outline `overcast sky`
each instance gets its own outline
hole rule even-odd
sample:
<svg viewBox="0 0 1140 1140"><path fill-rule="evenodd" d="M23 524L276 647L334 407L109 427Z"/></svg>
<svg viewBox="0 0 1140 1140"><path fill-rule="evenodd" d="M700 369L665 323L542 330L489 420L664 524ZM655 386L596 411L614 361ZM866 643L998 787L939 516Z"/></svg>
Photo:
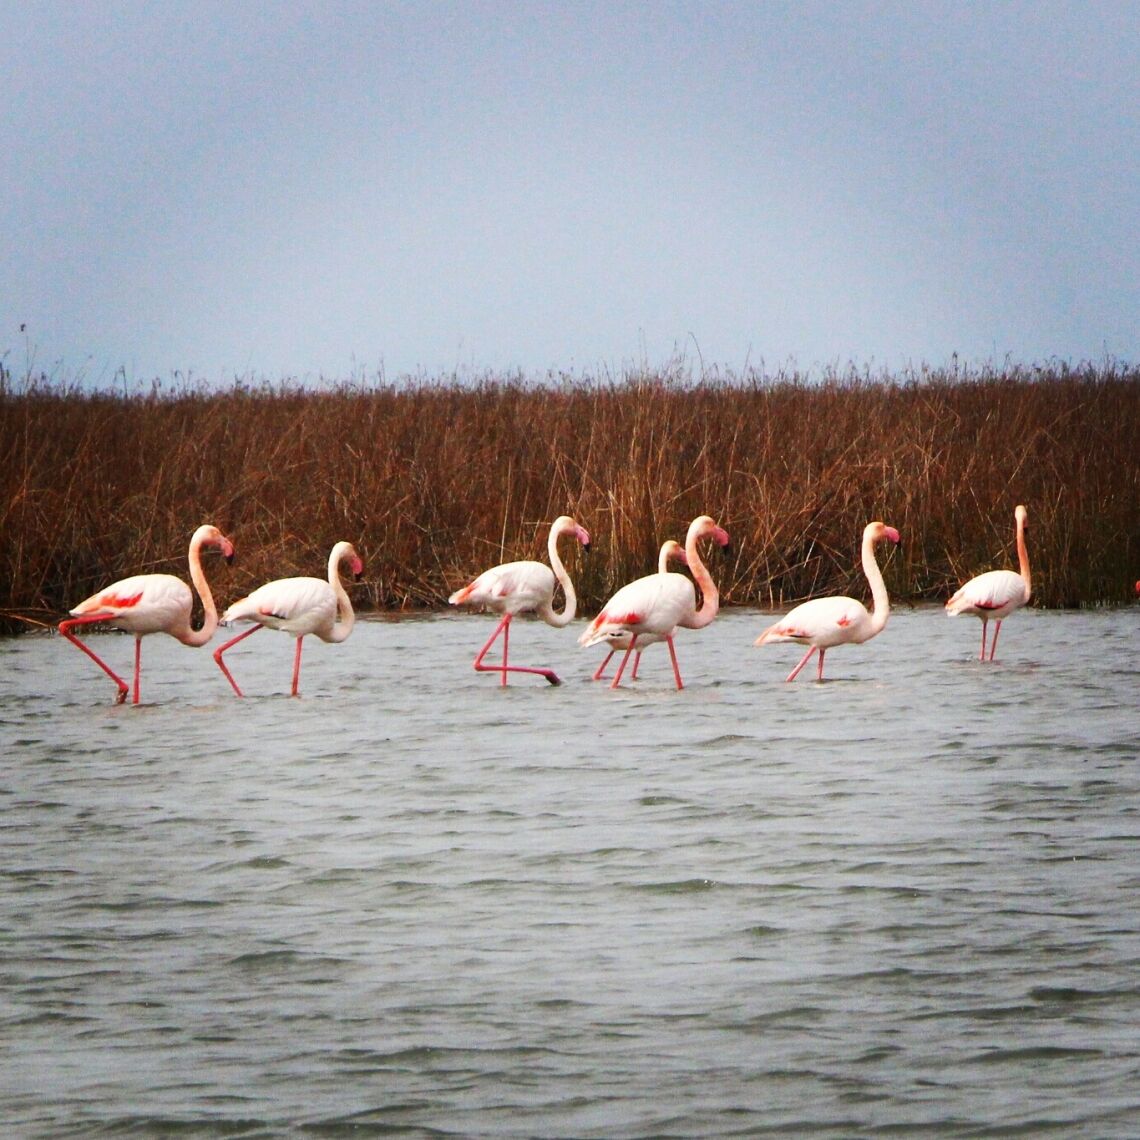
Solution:
<svg viewBox="0 0 1140 1140"><path fill-rule="evenodd" d="M1140 361L1140 3L436 3L0 2L0 154L0 359L17 376L27 367L100 383L170 377L302 379L561 371L591 375L665 363L679 353L697 369L945 366L956 352L963 362Z"/></svg>

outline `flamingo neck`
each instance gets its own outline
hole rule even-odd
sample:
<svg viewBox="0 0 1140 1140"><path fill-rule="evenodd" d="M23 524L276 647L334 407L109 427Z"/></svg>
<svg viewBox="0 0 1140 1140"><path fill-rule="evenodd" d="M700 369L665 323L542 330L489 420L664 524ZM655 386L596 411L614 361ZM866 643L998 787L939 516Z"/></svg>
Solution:
<svg viewBox="0 0 1140 1140"><path fill-rule="evenodd" d="M1027 602L1031 594L1031 581L1030 566L1025 535L1023 518L1019 515L1017 519L1016 530L1016 543L1019 562L1019 572L1024 584L1025 599Z"/></svg>
<svg viewBox="0 0 1140 1140"><path fill-rule="evenodd" d="M575 618L577 600L573 584L559 555L557 547L558 539L564 531L552 528L548 540L548 555L551 568L564 593L565 601L561 612L555 610L552 603L542 612L543 619L550 625L556 628L563 628Z"/></svg>
<svg viewBox="0 0 1140 1140"><path fill-rule="evenodd" d="M871 534L866 534L863 539L861 557L862 567L871 589L873 604L868 631L868 638L881 632L887 623L890 610L888 593L883 576L877 562L875 551L875 537Z"/></svg>
<svg viewBox="0 0 1140 1140"><path fill-rule="evenodd" d="M355 624L355 615L348 595L342 583L339 570L340 561L349 554L344 544L337 543L330 555L328 567L328 579L337 601L337 620L325 641L336 643L342 642L348 638Z"/></svg>
<svg viewBox="0 0 1140 1140"><path fill-rule="evenodd" d="M178 640L191 647L201 647L211 639L217 628L218 616L214 600L201 563L201 549L204 539L196 532L191 541L188 556L191 581L202 602L204 610L203 625L196 632L188 624L182 634L174 633Z"/></svg>
<svg viewBox="0 0 1140 1140"><path fill-rule="evenodd" d="M687 628L702 628L710 624L719 613L719 593L717 587L699 554L697 543L703 531L691 529L687 537L685 550L687 562L693 577L701 593L702 603L693 616L684 623Z"/></svg>

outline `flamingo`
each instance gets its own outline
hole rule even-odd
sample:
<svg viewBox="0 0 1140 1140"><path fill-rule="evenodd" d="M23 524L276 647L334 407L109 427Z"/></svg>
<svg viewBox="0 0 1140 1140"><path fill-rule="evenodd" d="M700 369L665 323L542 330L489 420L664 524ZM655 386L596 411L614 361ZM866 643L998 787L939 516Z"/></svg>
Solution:
<svg viewBox="0 0 1140 1140"><path fill-rule="evenodd" d="M786 682L792 682L813 654L818 652L817 680L823 681L824 659L827 649L843 644L862 644L880 633L886 625L889 617L889 600L885 584L875 556L875 545L884 538L897 545L900 540L899 531L880 521L873 521L864 528L861 552L862 567L872 591L873 610L869 613L861 602L847 596L831 596L809 600L796 607L762 633L754 644L794 642L808 645L809 649L788 676Z"/></svg>
<svg viewBox="0 0 1140 1140"><path fill-rule="evenodd" d="M465 586L450 595L448 603L480 605L503 615L490 637L476 655L473 665L474 670L500 673L502 687L507 685L507 674L511 672L542 675L553 686L561 683L555 672L548 668L513 666L508 663L510 622L516 614L534 611L548 624L556 628L566 627L576 615L577 600L573 585L558 554L557 543L561 535L573 535L588 551L590 543L589 533L571 517L562 515L552 523L547 543L550 566L537 561L525 560L501 564L485 571ZM485 665L482 660L501 633L503 641L502 663L495 665ZM561 584L565 597L565 603L561 612L554 611L553 601L556 582Z"/></svg>
<svg viewBox="0 0 1140 1140"><path fill-rule="evenodd" d="M719 596L715 585L699 554L697 542L708 536L724 547L729 543L729 535L707 515L701 515L689 525L685 546L686 561L702 594L702 606L697 610L694 583L686 576L675 573L659 573L643 577L620 588L610 599L580 637L579 644L585 647L604 641L625 647L625 653L609 687L618 687L630 655L642 645L664 640L669 649L677 689L683 688L672 637L677 626L698 629L712 623L719 609Z"/></svg>
<svg viewBox="0 0 1140 1140"><path fill-rule="evenodd" d="M252 622L252 626L223 644L212 655L238 697L244 695L223 660L225 651L264 627L283 630L296 637L291 693L295 698L298 694L303 638L311 633L326 642L339 643L348 639L356 618L338 572L342 562L347 562L355 579L359 580L363 572L363 562L351 543L342 541L335 544L329 556L327 581L313 577L295 577L270 581L228 607L220 620L225 624Z"/></svg>
<svg viewBox="0 0 1140 1140"><path fill-rule="evenodd" d="M993 570L974 577L962 586L946 603L945 608L949 617L965 614L980 617L982 624L982 638L979 660L986 660L987 622L992 619L996 621L994 636L991 644L989 659L993 661L1002 621L1011 613L1027 603L1031 595L1030 567L1025 537L1028 515L1025 505L1016 505L1015 510L1015 538L1019 562L1019 573L1006 570Z"/></svg>
<svg viewBox="0 0 1140 1140"><path fill-rule="evenodd" d="M659 551L658 574L669 573L668 564L673 559L687 564L687 557L683 546L671 538L663 544ZM610 660L619 649L624 650L628 649L632 638L631 634L615 633L606 639L610 649L593 675L592 680L600 680ZM633 680L637 680L642 653L645 647L653 642L663 640L659 635L642 634L638 640L638 645L634 658L631 676Z"/></svg>
<svg viewBox="0 0 1140 1140"><path fill-rule="evenodd" d="M229 563L235 553L232 542L213 525L202 525L195 530L190 541L188 557L191 581L202 601L204 612L203 624L196 632L191 625L193 595L190 588L179 578L169 574L153 573L132 576L118 581L88 598L69 612L73 616L59 623L59 632L91 658L118 686L117 704L124 703L129 685L72 632L72 627L103 622L136 635L132 703L138 705L140 696L141 638L147 634L165 632L191 648L205 645L214 634L218 623L217 611L200 561L203 548L218 548Z"/></svg>

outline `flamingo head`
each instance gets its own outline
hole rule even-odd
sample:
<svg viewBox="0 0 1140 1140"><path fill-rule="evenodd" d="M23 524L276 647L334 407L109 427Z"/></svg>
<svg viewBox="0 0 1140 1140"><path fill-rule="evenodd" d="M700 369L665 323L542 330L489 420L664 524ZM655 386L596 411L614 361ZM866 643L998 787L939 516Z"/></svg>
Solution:
<svg viewBox="0 0 1140 1140"><path fill-rule="evenodd" d="M207 524L196 529L190 544L199 548L205 547L219 549L228 564L232 564L235 554L235 549L231 540L227 537L215 526Z"/></svg>
<svg viewBox="0 0 1140 1140"><path fill-rule="evenodd" d="M591 541L588 531L577 523L575 519L567 515L563 515L554 520L551 527L551 535L556 538L562 534L572 534L588 552Z"/></svg>
<svg viewBox="0 0 1140 1140"><path fill-rule="evenodd" d="M722 528L708 515L702 515L694 519L689 528L686 546L691 541L695 541L704 537L710 538L722 547L728 547L731 538L726 531Z"/></svg>
<svg viewBox="0 0 1140 1140"><path fill-rule="evenodd" d="M358 582L363 578L364 563L352 544L346 541L340 541L334 546L330 559L330 577L333 571L332 567L336 567L343 563L347 563L354 581Z"/></svg>
<svg viewBox="0 0 1140 1140"><path fill-rule="evenodd" d="M880 521L875 521L868 524L864 532L864 537L869 537L875 542L887 539L897 546L902 540L897 529Z"/></svg>

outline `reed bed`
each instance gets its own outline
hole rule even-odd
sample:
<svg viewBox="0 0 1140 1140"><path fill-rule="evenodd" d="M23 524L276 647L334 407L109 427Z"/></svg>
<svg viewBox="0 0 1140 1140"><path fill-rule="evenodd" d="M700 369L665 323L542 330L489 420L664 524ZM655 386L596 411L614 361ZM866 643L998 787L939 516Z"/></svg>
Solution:
<svg viewBox="0 0 1140 1140"><path fill-rule="evenodd" d="M444 605L451 591L488 565L517 557L544 557L548 523L562 512L574 515L593 534L593 551L566 550L583 613L593 613L617 586L654 568L658 545L667 537L682 538L691 518L709 512L732 534L732 547L709 555L725 603L782 607L823 592L867 593L857 566L859 536L866 521L879 517L900 529L904 544L886 560L886 579L896 604L945 599L962 580L986 568L1014 567L1013 506L1029 506L1035 604L1056 607L1124 602L1140 572L1140 369L1109 362L1098 366L931 371L876 377L852 371L810 383L794 374L693 379L681 367L613 377L352 382L330 388L238 383L223 391L189 384L122 394L94 392L41 376L16 381L0 368L0 629L52 623L93 590L129 573L160 569L185 576L187 539L199 522L212 521L235 540L238 562L207 568L222 605L272 577L323 573L328 551L339 538L353 541L366 559L366 581L352 596L364 610L426 610Z"/></svg>

